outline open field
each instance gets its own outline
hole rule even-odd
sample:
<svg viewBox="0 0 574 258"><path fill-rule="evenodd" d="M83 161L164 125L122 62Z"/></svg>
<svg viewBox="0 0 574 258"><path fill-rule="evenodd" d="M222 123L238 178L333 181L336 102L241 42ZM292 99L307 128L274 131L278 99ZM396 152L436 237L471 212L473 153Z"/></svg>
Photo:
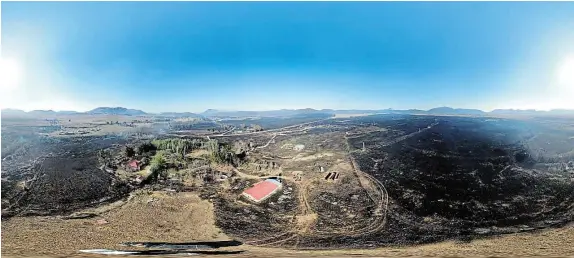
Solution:
<svg viewBox="0 0 574 258"><path fill-rule="evenodd" d="M61 217L32 217L14 218L2 223L2 244L3 254L54 255L74 255L79 249L118 248L119 243L134 241L165 241L180 242L198 240L225 240L229 239L214 226L214 217L212 205L191 193L168 194L161 192L141 192L135 193L129 201L125 200L118 204L108 205L113 206L110 210L92 218L78 219L65 219ZM90 209L83 212L98 214L98 209Z"/></svg>

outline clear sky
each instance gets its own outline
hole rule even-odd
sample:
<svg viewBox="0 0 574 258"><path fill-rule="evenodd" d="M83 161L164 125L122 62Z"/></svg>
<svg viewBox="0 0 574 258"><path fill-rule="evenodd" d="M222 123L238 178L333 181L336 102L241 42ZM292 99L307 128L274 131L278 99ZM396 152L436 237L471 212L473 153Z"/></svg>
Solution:
<svg viewBox="0 0 574 258"><path fill-rule="evenodd" d="M152 112L175 111L200 112L209 108L232 110L264 110L288 108L379 109L429 108L443 106L489 110L497 108L574 108L574 2L356 2L267 2L1 2L2 96L2 108L73 110L85 111L100 106L120 106Z"/></svg>

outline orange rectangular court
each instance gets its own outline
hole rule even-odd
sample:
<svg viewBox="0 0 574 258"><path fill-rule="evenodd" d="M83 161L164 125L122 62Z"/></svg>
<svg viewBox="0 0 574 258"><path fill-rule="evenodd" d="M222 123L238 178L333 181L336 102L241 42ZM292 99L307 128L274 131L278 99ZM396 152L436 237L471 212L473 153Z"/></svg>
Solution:
<svg viewBox="0 0 574 258"><path fill-rule="evenodd" d="M282 188L282 183L274 179L267 179L264 181L262 181L247 189L243 192L243 196L244 196L253 201L258 203L264 201Z"/></svg>

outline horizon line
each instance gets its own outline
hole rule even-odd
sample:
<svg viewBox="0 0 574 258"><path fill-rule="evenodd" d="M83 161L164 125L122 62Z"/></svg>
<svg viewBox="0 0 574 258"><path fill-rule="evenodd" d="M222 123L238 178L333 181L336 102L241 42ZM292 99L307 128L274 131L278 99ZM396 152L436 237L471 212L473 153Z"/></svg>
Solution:
<svg viewBox="0 0 574 258"><path fill-rule="evenodd" d="M0 111L8 111L6 110L21 111L27 113L38 111L51 112L66 112L87 113L99 108L120 108L128 110L140 111L147 114L177 113L187 113L200 114L212 110L218 112L262 112L279 111L310 110L320 111L324 110L341 111L387 111L391 110L398 111L407 111L411 110L428 111L439 108L448 108L456 110L458 109L467 110L477 110L482 112L489 113L498 110L521 111L534 111L538 112L561 111L574 111L574 109L563 108L541 109L531 109L509 108L500 108L492 109L488 111L476 108L462 108L443 106L434 107L429 109L411 108L406 109L384 108L379 109L357 108L344 109L324 108L319 109L315 108L288 108L260 110L236 110L226 109L208 108L201 112L183 111L173 111L151 112L147 112L141 109L116 106L100 106L89 110L82 111L67 109L69 110L43 109L38 109L28 110L23 109L6 107L0 109Z"/></svg>

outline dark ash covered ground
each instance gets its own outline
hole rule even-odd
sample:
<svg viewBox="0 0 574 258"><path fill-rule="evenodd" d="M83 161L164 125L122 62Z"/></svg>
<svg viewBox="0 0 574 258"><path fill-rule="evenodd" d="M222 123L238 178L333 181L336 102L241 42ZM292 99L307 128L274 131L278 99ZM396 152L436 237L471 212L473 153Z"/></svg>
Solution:
<svg viewBox="0 0 574 258"><path fill-rule="evenodd" d="M396 243L416 243L441 240L445 238L465 238L475 236L526 231L542 228L560 226L574 219L574 187L572 162L574 158L574 139L570 139L573 131L561 131L546 127L534 121L517 121L497 119L454 117L416 117L392 118L383 116L380 121L366 120L379 125L386 126L391 132L369 134L349 140L353 148L361 148L364 141L368 151L353 153L363 171L372 175L385 185L393 202L389 211L390 216L387 230L396 230L398 236L390 236L384 230L378 237L394 237ZM397 134L411 136L391 145Z"/></svg>
<svg viewBox="0 0 574 258"><path fill-rule="evenodd" d="M15 215L55 215L68 213L83 208L116 200L127 195L130 189L123 182L116 180L115 176L101 169L97 154L100 150L113 148L126 143L126 139L122 137L108 136L66 137L49 137L36 134L33 127L23 131L15 131L10 128L2 128L2 196L3 220Z"/></svg>
<svg viewBox="0 0 574 258"><path fill-rule="evenodd" d="M339 132L338 137L348 138L350 155L356 160L360 170L371 175L386 186L390 199L384 228L358 235L350 234L324 234L319 231L321 223L329 228L336 224L343 228L353 220L343 215L343 210L353 209L346 201L345 191L353 191L352 187L342 185L342 180L337 185L340 195L335 195L327 189L322 189L306 196L318 215L317 224L308 232L298 234L294 237L285 230L276 232L277 235L287 234L276 239L269 245L293 248L358 248L428 243L451 239L464 241L491 235L532 231L545 228L563 226L574 219L574 127L558 130L536 120L524 121L484 118L386 115L347 119L343 122L335 120L325 121L322 125L343 125L332 131ZM270 210L260 216L251 214L252 220L250 227L255 227L263 232L267 229L261 222L288 215L280 212ZM232 235L245 236L230 222L218 224ZM319 137L328 130L309 130L308 137ZM364 210L355 214L368 220L369 215L360 215ZM249 216L240 212L242 219ZM366 150L362 151L364 142Z"/></svg>

